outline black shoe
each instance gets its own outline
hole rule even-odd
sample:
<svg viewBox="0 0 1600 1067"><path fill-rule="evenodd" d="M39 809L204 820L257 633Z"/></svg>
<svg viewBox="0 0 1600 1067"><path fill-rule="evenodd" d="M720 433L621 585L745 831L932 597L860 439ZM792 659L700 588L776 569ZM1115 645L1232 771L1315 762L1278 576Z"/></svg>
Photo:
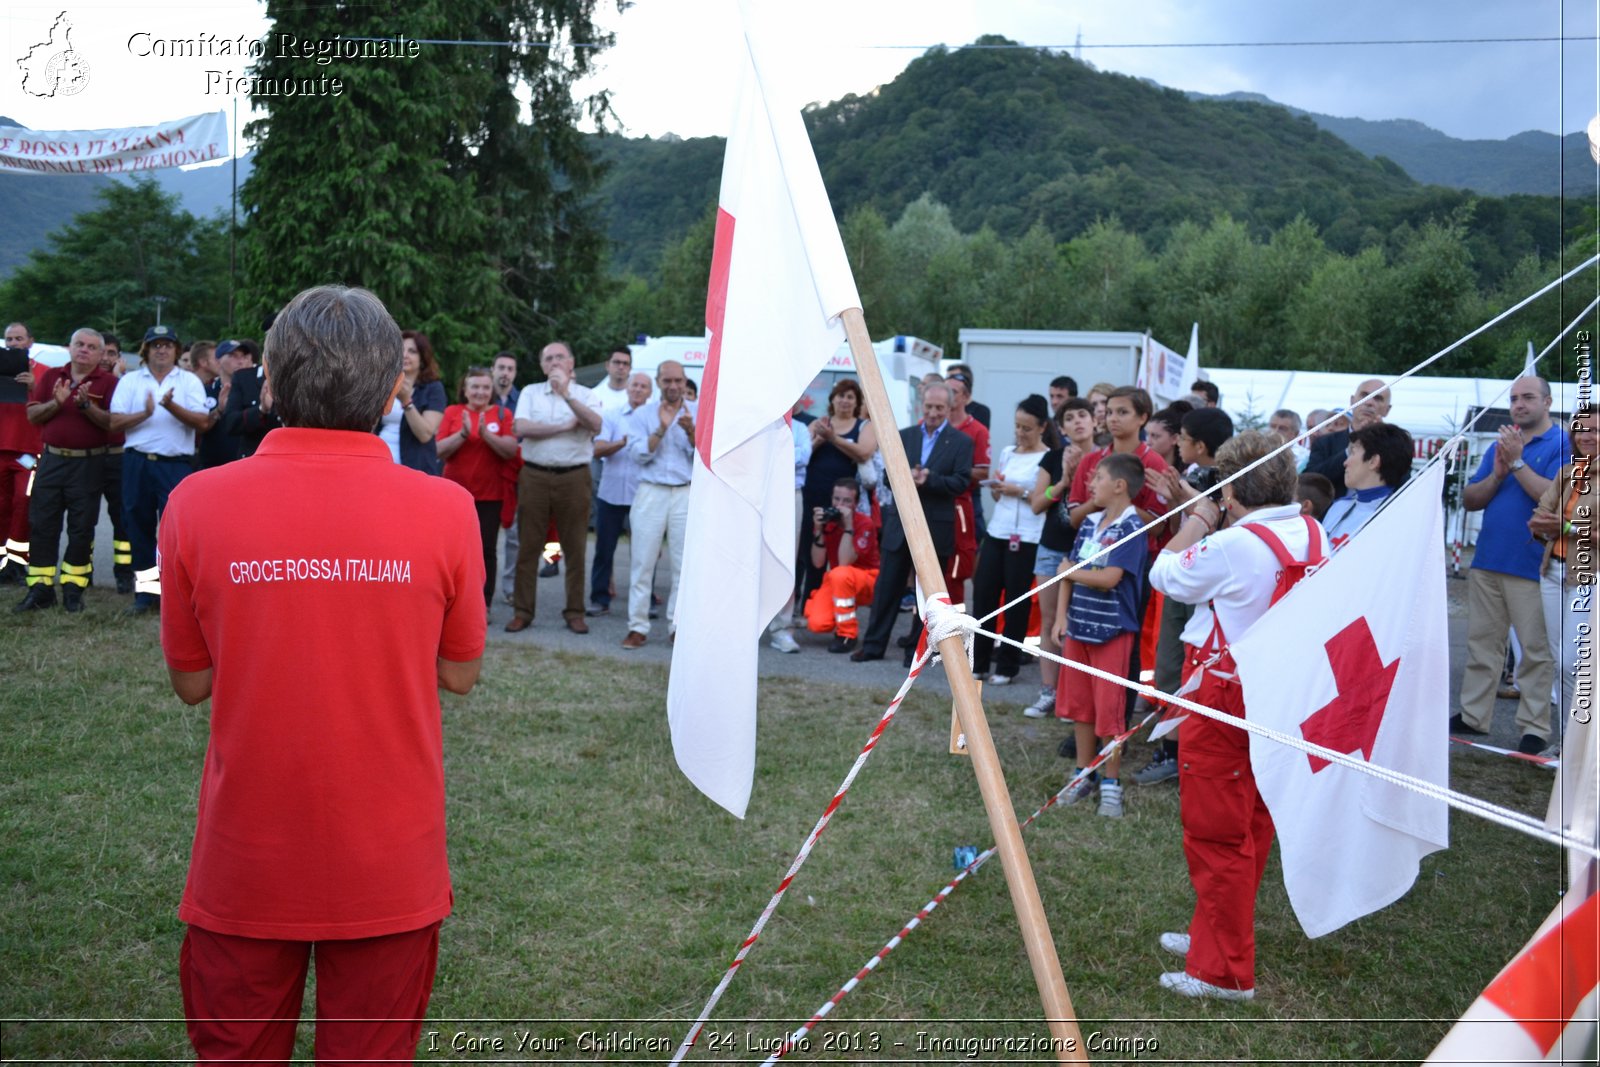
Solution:
<svg viewBox="0 0 1600 1067"><path fill-rule="evenodd" d="M1547 740L1532 734L1525 734L1521 737L1517 750L1524 755L1539 755L1547 746Z"/></svg>
<svg viewBox="0 0 1600 1067"><path fill-rule="evenodd" d="M136 594L134 602L123 613L128 616L140 616L152 613L159 613L160 598L146 594Z"/></svg>
<svg viewBox="0 0 1600 1067"><path fill-rule="evenodd" d="M864 647L857 650L850 655L851 662L865 662L883 660L884 654L880 651L872 651Z"/></svg>
<svg viewBox="0 0 1600 1067"><path fill-rule="evenodd" d="M540 569L538 573L538 578L548 578L557 576L559 572L559 563L552 561L544 564Z"/></svg>
<svg viewBox="0 0 1600 1067"><path fill-rule="evenodd" d="M1075 731L1066 736L1058 747L1058 756L1065 758L1075 758L1077 753Z"/></svg>
<svg viewBox="0 0 1600 1067"><path fill-rule="evenodd" d="M914 649L916 643L909 633L896 640L896 646L902 649Z"/></svg>
<svg viewBox="0 0 1600 1067"><path fill-rule="evenodd" d="M1449 719L1448 729L1450 733L1465 736L1488 736L1488 731L1478 729L1467 724L1460 713L1456 713Z"/></svg>
<svg viewBox="0 0 1600 1067"><path fill-rule="evenodd" d="M64 610L69 613L77 613L83 611L83 590L75 586L68 586L62 589L62 599Z"/></svg>
<svg viewBox="0 0 1600 1067"><path fill-rule="evenodd" d="M0 585L23 585L25 581L23 569L13 564L8 563L0 568Z"/></svg>
<svg viewBox="0 0 1600 1067"><path fill-rule="evenodd" d="M56 596L53 586L38 584L29 587L23 600L13 607L13 611L19 613L53 608L56 603Z"/></svg>
<svg viewBox="0 0 1600 1067"><path fill-rule="evenodd" d="M120 595L129 595L133 593L134 589L134 580L132 575L116 574L115 581L116 592Z"/></svg>
<svg viewBox="0 0 1600 1067"><path fill-rule="evenodd" d="M841 654L853 651L856 645L856 640L853 638L848 638L836 637L829 645L827 651L830 653Z"/></svg>

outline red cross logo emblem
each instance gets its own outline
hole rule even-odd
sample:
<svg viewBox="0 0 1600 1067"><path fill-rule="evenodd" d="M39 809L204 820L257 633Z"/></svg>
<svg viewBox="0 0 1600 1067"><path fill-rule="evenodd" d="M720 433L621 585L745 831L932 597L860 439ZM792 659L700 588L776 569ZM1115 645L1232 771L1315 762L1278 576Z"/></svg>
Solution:
<svg viewBox="0 0 1600 1067"><path fill-rule="evenodd" d="M1400 656L1385 666L1382 661L1365 616L1357 619L1327 642L1325 647L1338 689L1335 698L1302 722L1300 728L1303 739L1342 753L1361 752L1364 759L1371 760L1374 743L1401 663ZM1313 774L1329 765L1329 760L1307 754Z"/></svg>

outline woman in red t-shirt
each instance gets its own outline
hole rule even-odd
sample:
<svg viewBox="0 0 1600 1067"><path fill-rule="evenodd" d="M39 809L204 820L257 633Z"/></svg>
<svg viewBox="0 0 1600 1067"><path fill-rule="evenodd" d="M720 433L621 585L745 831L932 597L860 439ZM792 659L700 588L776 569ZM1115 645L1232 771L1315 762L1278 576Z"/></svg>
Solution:
<svg viewBox="0 0 1600 1067"><path fill-rule="evenodd" d="M473 495L479 520L485 567L485 603L492 605L496 562L496 546L507 487L506 468L516 462L518 451L510 409L494 404L494 388L490 370L480 367L469 368L460 389L466 402L447 407L435 438L437 453L443 464L443 476L464 486Z"/></svg>

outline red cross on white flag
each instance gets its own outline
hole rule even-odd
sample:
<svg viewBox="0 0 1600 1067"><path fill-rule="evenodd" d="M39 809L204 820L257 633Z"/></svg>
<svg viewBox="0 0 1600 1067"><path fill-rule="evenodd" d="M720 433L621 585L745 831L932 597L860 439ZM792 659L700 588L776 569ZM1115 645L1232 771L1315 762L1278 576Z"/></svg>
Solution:
<svg viewBox="0 0 1600 1067"><path fill-rule="evenodd" d="M1442 502L1443 465L1436 463L1403 490L1326 565L1297 585L1232 646L1250 721L1442 786L1447 784L1448 652ZM1399 899L1411 888L1422 857L1448 845L1446 804L1259 736L1251 736L1251 767L1279 834L1286 890L1306 934L1318 937Z"/></svg>

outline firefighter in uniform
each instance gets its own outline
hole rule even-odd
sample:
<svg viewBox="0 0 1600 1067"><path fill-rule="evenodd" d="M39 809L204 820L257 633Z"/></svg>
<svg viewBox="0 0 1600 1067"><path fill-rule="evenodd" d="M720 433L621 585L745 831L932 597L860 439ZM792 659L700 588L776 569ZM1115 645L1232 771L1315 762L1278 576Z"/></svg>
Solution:
<svg viewBox="0 0 1600 1067"><path fill-rule="evenodd" d="M21 356L15 364L8 360L5 373L17 383L7 388L8 395L0 403L0 538L4 543L4 557L0 572L0 583L17 584L24 582L29 556L28 493L40 445L39 430L28 421L25 409L28 392L34 383L36 368L29 355L34 340L28 327L19 321L6 325L4 336L8 356Z"/></svg>
<svg viewBox="0 0 1600 1067"><path fill-rule="evenodd" d="M112 397L110 431L126 433L123 460L123 502L126 526L130 539L135 580L134 601L127 613L142 614L159 609L160 583L156 549L157 526L171 490L193 469L196 431L210 425L203 384L196 375L176 365L179 348L178 336L171 326L157 325L147 330L140 351L145 365L121 378Z"/></svg>
<svg viewBox="0 0 1600 1067"><path fill-rule="evenodd" d="M109 420L108 407L117 379L100 368L102 335L85 327L71 335L69 364L60 368L40 369L26 412L29 421L40 428L43 446L31 494L30 521L32 531L27 594L14 611L30 611L54 606L58 548L63 519L67 527L67 546L59 567L63 607L69 612L80 612L92 570L92 541L98 513Z"/></svg>

